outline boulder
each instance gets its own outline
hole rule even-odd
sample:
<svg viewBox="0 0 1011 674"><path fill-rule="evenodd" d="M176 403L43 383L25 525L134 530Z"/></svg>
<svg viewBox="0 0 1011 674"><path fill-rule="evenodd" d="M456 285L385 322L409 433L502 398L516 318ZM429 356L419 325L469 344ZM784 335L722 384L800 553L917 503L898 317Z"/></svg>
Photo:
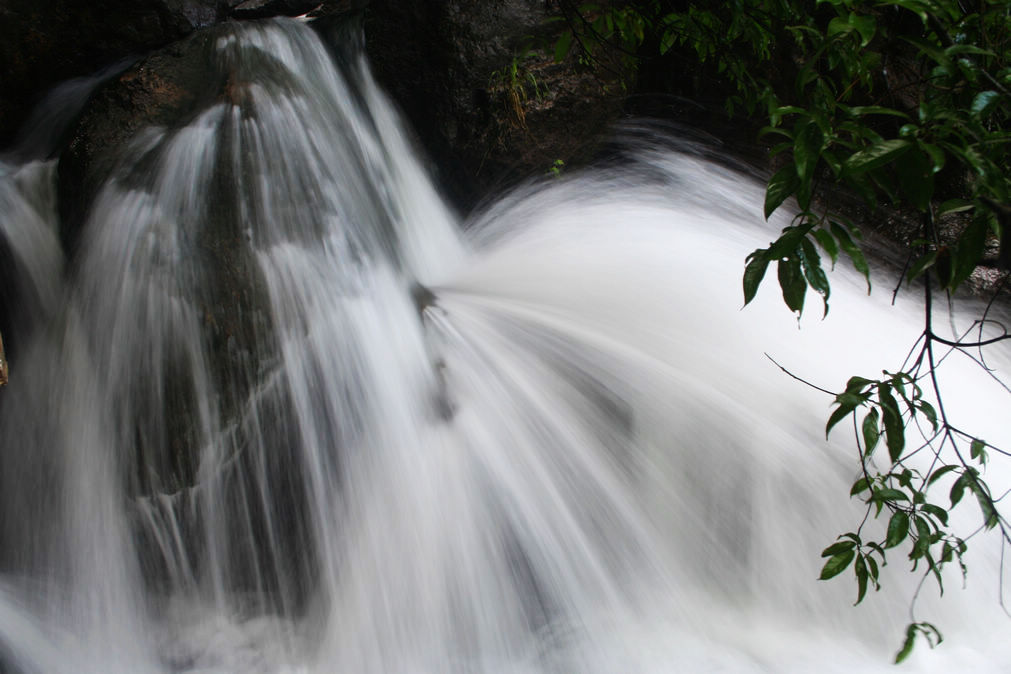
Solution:
<svg viewBox="0 0 1011 674"><path fill-rule="evenodd" d="M75 2L71 0L0 0L0 70L4 75L0 83L0 148L11 144L33 105L57 82L90 74L121 59L135 57L179 39L196 29L223 19L232 0L105 0L93 2Z"/></svg>

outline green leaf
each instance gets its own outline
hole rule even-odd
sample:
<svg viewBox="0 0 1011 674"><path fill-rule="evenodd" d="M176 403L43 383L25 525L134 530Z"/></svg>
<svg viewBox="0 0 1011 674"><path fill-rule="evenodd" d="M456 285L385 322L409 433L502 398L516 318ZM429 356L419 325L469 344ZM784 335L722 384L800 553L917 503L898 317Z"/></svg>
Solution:
<svg viewBox="0 0 1011 674"><path fill-rule="evenodd" d="M555 45L554 56L554 61L558 63L563 61L569 52L573 39L573 35L572 31L566 31L560 36Z"/></svg>
<svg viewBox="0 0 1011 674"><path fill-rule="evenodd" d="M854 28L848 21L841 17L834 17L829 23L827 27L826 35L831 38L854 30Z"/></svg>
<svg viewBox="0 0 1011 674"><path fill-rule="evenodd" d="M865 597L867 588L868 572L867 566L863 556L857 556L854 567L855 574L857 578L858 586L858 596L854 605L858 605Z"/></svg>
<svg viewBox="0 0 1011 674"><path fill-rule="evenodd" d="M874 499L880 502L891 501L909 501L909 497L903 492L897 489L891 488L885 488L874 491Z"/></svg>
<svg viewBox="0 0 1011 674"><path fill-rule="evenodd" d="M852 376L847 381L845 389L846 393L860 393L870 385L878 383L877 382L858 376Z"/></svg>
<svg viewBox="0 0 1011 674"><path fill-rule="evenodd" d="M897 546L907 537L909 529L909 518L907 513L902 510L897 510L891 517L888 525L885 544L885 548L891 548Z"/></svg>
<svg viewBox="0 0 1011 674"><path fill-rule="evenodd" d="M819 244L826 253L828 253L832 261L833 268L838 259L839 253L838 245L830 232L823 229L813 230L813 235L817 240Z"/></svg>
<svg viewBox="0 0 1011 674"><path fill-rule="evenodd" d="M840 421L847 416L858 406L866 403L866 398L862 396L850 393L843 393L837 396L835 403L839 405L837 409L833 411L826 425L826 439L832 428Z"/></svg>
<svg viewBox="0 0 1011 674"><path fill-rule="evenodd" d="M807 284L802 272L799 257L789 257L778 262L778 277L784 301L791 311L802 313Z"/></svg>
<svg viewBox="0 0 1011 674"><path fill-rule="evenodd" d="M970 210L974 208L973 203L962 199L951 199L944 202L938 207L937 214L938 217L952 213L962 212Z"/></svg>
<svg viewBox="0 0 1011 674"><path fill-rule="evenodd" d="M943 150L936 145L920 141L918 144L919 148L929 156L932 162L932 173L936 173L943 169L946 162L946 156Z"/></svg>
<svg viewBox="0 0 1011 674"><path fill-rule="evenodd" d="M956 44L945 49L945 53L949 56L954 56L964 54L986 56L996 56L992 51L983 49L974 45L960 44Z"/></svg>
<svg viewBox="0 0 1011 674"><path fill-rule="evenodd" d="M870 480L866 477L862 477L856 481L851 488L850 492L850 496L854 496L866 490L870 487Z"/></svg>
<svg viewBox="0 0 1011 674"><path fill-rule="evenodd" d="M850 257L855 269L864 275L867 281L868 289L868 295L871 290L871 286L869 274L870 272L869 267L863 254L859 247L854 243L849 232L843 226L835 222L831 222L831 230L835 237L838 241L841 249Z"/></svg>
<svg viewBox="0 0 1011 674"><path fill-rule="evenodd" d="M899 664L905 660L911 653L915 644L915 640L917 632L916 626L914 623L907 626L905 639L901 648L895 657L894 663Z"/></svg>
<svg viewBox="0 0 1011 674"><path fill-rule="evenodd" d="M832 544L822 551L821 557L831 557L846 551L851 550L855 547L856 543L851 540L844 540Z"/></svg>
<svg viewBox="0 0 1011 674"><path fill-rule="evenodd" d="M841 573L853 560L855 556L855 549L850 549L836 554L829 559L823 567L818 580L827 580Z"/></svg>
<svg viewBox="0 0 1011 674"><path fill-rule="evenodd" d="M983 117L991 111L1000 100L1000 94L995 91L989 90L978 93L975 97L971 105L970 110L971 114L978 119Z"/></svg>
<svg viewBox="0 0 1011 674"><path fill-rule="evenodd" d="M941 507L934 504L922 504L921 509L925 512L934 516L942 525L947 526L948 520L948 511Z"/></svg>
<svg viewBox="0 0 1011 674"><path fill-rule="evenodd" d="M845 111L854 116L875 115L884 115L902 117L900 118L909 119L909 116L905 113L895 109L879 106L853 106L844 109Z"/></svg>
<svg viewBox="0 0 1011 674"><path fill-rule="evenodd" d="M878 143L862 151L856 153L846 160L844 167L851 174L859 174L889 163L903 154L911 148L913 144L909 139L893 139Z"/></svg>
<svg viewBox="0 0 1011 674"><path fill-rule="evenodd" d="M820 127L812 120L808 119L797 124L801 127L795 135L794 152L795 170L798 180L803 186L810 183L819 158L823 141L823 137Z"/></svg>
<svg viewBox="0 0 1011 674"><path fill-rule="evenodd" d="M768 265L770 261L765 250L756 250L748 257L748 261L744 272L743 281L743 285L745 305L749 304L755 296L759 286L764 277Z"/></svg>
<svg viewBox="0 0 1011 674"><path fill-rule="evenodd" d="M937 413L934 409L934 406L925 400L920 400L918 404L920 410L930 423L930 425L936 432L937 428Z"/></svg>
<svg viewBox="0 0 1011 674"><path fill-rule="evenodd" d="M790 195L795 192L800 183L796 171L795 165L790 163L772 176L767 186L764 208L764 213L766 220Z"/></svg>
<svg viewBox="0 0 1011 674"><path fill-rule="evenodd" d="M678 34L674 29L667 29L664 33L661 39L659 51L660 55L664 55L673 47L677 40Z"/></svg>
<svg viewBox="0 0 1011 674"><path fill-rule="evenodd" d="M967 480L967 484L976 497L984 518L984 525L987 530L992 529L999 523L999 515L988 492L974 474Z"/></svg>
<svg viewBox="0 0 1011 674"><path fill-rule="evenodd" d="M823 317L827 315L829 307L828 302L830 294L830 286L826 275L820 264L820 257L811 240L805 237L801 242L801 252L800 259L805 278L809 286L822 296L824 309Z"/></svg>
<svg viewBox="0 0 1011 674"><path fill-rule="evenodd" d="M924 271L932 266L936 260L938 252L935 249L922 256L912 265L907 275L907 282L911 283L915 279L921 275Z"/></svg>
<svg viewBox="0 0 1011 674"><path fill-rule="evenodd" d="M918 15L921 19L921 20L925 26L928 22L928 6L919 0L889 0L889 4L904 8Z"/></svg>
<svg viewBox="0 0 1011 674"><path fill-rule="evenodd" d="M974 218L973 220L961 235L955 245L952 260L951 278L948 287L953 290L958 288L972 273L980 262L984 252L988 227L987 221L983 218Z"/></svg>
<svg viewBox="0 0 1011 674"><path fill-rule="evenodd" d="M952 508L956 506L961 500L964 494L964 490L966 485L966 474L962 474L952 485L949 495Z"/></svg>
<svg viewBox="0 0 1011 674"><path fill-rule="evenodd" d="M879 425L879 414L877 408L873 408L865 417L862 424L862 430L864 442L864 456L870 456L877 444L880 436Z"/></svg>
<svg viewBox="0 0 1011 674"><path fill-rule="evenodd" d="M886 384L880 384L878 388L878 396L881 406L886 438L886 443L891 461L897 464L905 445L904 427L898 406L891 392L891 387Z"/></svg>
<svg viewBox="0 0 1011 674"><path fill-rule="evenodd" d="M987 456L985 449L985 443L978 439L973 439L970 448L970 455L973 460L978 459L981 464L986 464Z"/></svg>
<svg viewBox="0 0 1011 674"><path fill-rule="evenodd" d="M848 23L861 35L861 47L866 47L868 43L872 40L876 30L876 22L873 16L861 16L851 12L848 18Z"/></svg>
<svg viewBox="0 0 1011 674"><path fill-rule="evenodd" d="M960 466L953 464L949 464L943 466L932 473L926 482L926 486L929 487L941 477L949 472L959 469Z"/></svg>

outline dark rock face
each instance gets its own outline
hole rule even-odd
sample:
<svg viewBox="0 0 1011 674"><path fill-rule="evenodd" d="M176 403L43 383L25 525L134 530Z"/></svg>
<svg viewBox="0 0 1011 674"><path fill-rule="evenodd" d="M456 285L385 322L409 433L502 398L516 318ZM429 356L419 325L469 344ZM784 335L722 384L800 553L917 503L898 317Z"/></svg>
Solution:
<svg viewBox="0 0 1011 674"><path fill-rule="evenodd" d="M122 478L130 495L179 493L185 505L195 498L202 447L200 436L196 369L203 366L214 393L214 413L238 463L254 461L257 454L246 448L263 441L277 449L269 454L271 480L285 484L270 503L246 503L242 494L255 492L258 485L225 485L222 508L233 518L247 517L254 530L269 521L286 522L284 549L311 559L299 506L304 495L296 474L298 464L284 453L298 446L295 427L289 421L291 406L282 393L257 394L278 353L264 282L246 238L230 149L224 139L201 186L201 208L167 212L185 232L184 252L167 265L166 276L186 305L197 310L206 361L197 361L186 349L168 350L123 384L130 399L129 412L117 425L135 438L122 444L129 449ZM235 27L224 24L202 29L142 59L96 92L88 103L59 162L59 190L65 244L71 255L86 249L75 244L82 226L101 226L105 213L90 221L91 211L101 207L100 189L113 177L119 189L156 194L160 186L154 179L170 143L184 127L218 104L241 106L246 84L235 69L222 65L217 46ZM258 571L278 562L276 556L252 543L232 571L238 585L256 583ZM155 584L167 573L156 545L141 529L142 564L150 568ZM182 527L199 540L198 524L191 519L196 508L180 507ZM262 437L259 427L246 416L272 420L269 439ZM302 589L293 586L279 594L299 597ZM298 582L278 570L278 584ZM309 563L294 557L282 569ZM236 472L243 476L257 475L252 467ZM141 267L151 263L138 252Z"/></svg>
<svg viewBox="0 0 1011 674"><path fill-rule="evenodd" d="M185 122L187 116L194 114L198 101L212 99L221 88L221 82L208 81L205 64L210 56L213 34L203 30L143 59L95 94L82 115L60 160L60 206L62 221L62 237L68 249L73 249L77 231L81 225L88 206L100 187L110 175L117 160L117 155L140 130L149 127L177 126Z"/></svg>
<svg viewBox="0 0 1011 674"><path fill-rule="evenodd" d="M320 0L246 0L236 5L232 10L232 15L240 19L254 19L275 16L298 16L310 12L320 4Z"/></svg>
<svg viewBox="0 0 1011 674"><path fill-rule="evenodd" d="M594 150L593 143L621 113L622 100L620 87L579 66L572 57L557 65L549 49L559 25L545 22L551 14L542 0L433 0L422 3L404 3L397 0L372 0L367 9L365 26L368 52L378 79L402 109L442 173L439 178L456 202L467 209L491 190L500 189L530 176L546 173L557 159L569 164L587 160Z"/></svg>
<svg viewBox="0 0 1011 674"><path fill-rule="evenodd" d="M229 0L105 0L98 2L83 0L0 0L0 70L3 74L0 86L0 148L9 145L31 107L47 89L60 81L89 74L125 57L136 56L179 39L195 29L225 18Z"/></svg>

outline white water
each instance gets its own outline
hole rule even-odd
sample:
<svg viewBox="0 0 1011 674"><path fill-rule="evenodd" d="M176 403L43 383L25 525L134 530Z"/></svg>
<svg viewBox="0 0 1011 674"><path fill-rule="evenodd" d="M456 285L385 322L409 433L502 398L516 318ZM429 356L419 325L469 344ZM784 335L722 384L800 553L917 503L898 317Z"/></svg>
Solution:
<svg viewBox="0 0 1011 674"><path fill-rule="evenodd" d="M890 671L916 585L899 553L884 571L884 589L853 609L855 585L849 577L818 583L819 550L859 524L860 504L846 498L857 468L842 431L827 444L821 431L831 402L781 373L763 354L820 385L837 389L848 375L897 367L920 328L915 306L888 307L885 291L866 298L862 281L837 270L829 320L805 319L800 330L769 285L754 306L740 311L742 260L783 225L760 220L761 190L749 178L640 134L636 161L518 191L462 227L444 207L360 59L339 70L306 26L286 22L235 28L218 40L216 54L235 89L182 130L148 129L98 196L62 288L49 164L7 167L0 189L2 234L18 261L26 318L0 410L3 573L0 583L0 651L10 672L761 672ZM974 538L967 589L952 575L943 601L928 586L917 605L917 619L933 620L947 636L939 650L917 649L906 670L996 672L1011 664L1011 622L997 606L999 547ZM964 405L951 413L995 443L1007 443L1005 395L952 360L941 371ZM217 342L223 292L255 327L251 342L238 331ZM432 289L436 299L416 304L416 281ZM219 269L248 283L233 296ZM957 511L970 525L980 517L968 504ZM195 466L179 467L179 455L196 455ZM221 375L221 361L248 365ZM1006 368L1006 348L990 362Z"/></svg>

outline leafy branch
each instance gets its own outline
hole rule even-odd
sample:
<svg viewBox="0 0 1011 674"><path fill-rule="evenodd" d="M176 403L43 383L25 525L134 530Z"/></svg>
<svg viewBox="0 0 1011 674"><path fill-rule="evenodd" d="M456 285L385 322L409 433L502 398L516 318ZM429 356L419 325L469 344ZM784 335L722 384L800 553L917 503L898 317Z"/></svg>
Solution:
<svg viewBox="0 0 1011 674"><path fill-rule="evenodd" d="M935 295L953 296L985 261L1005 273L1011 269L1011 246L1004 234L1011 222L1011 11L1007 0L983 0L972 4L949 0L736 0L726 3L632 0L575 4L560 1L568 28L556 44L555 59L564 58L576 43L587 66L606 60L599 55L609 48L638 63L661 57L676 47L722 77L728 114L739 108L765 117L760 136L777 168L767 183L764 207L766 219L790 200L797 213L776 240L746 256L742 282L745 306L753 300L773 263L784 304L800 318L809 288L820 297L824 316L832 296L828 272L844 257L871 287L870 267L863 252L860 229L830 207L829 189L857 194L876 214L885 211L920 226L899 285L922 286L924 327L902 366L877 378L851 377L842 391L834 393L835 405L826 425L826 436L845 419L852 419L860 476L850 491L867 505L862 523L823 550L822 579L834 578L852 567L860 604L870 588L880 589L880 568L901 549L924 584L932 577L943 593L942 569L955 563L965 579L968 543L977 533L994 532L1006 547L1011 529L985 474L988 462L1011 454L954 424L937 372L947 358L967 358L995 380L984 353L1011 338L1003 325L996 336L985 336L989 307L975 324L977 337L944 338L932 326ZM914 597L909 624L896 663L910 655L918 636L935 646L943 636L933 624L916 619ZM981 523L975 531L956 530L949 513L964 501L976 503ZM868 521L888 516L882 535L869 534Z"/></svg>

